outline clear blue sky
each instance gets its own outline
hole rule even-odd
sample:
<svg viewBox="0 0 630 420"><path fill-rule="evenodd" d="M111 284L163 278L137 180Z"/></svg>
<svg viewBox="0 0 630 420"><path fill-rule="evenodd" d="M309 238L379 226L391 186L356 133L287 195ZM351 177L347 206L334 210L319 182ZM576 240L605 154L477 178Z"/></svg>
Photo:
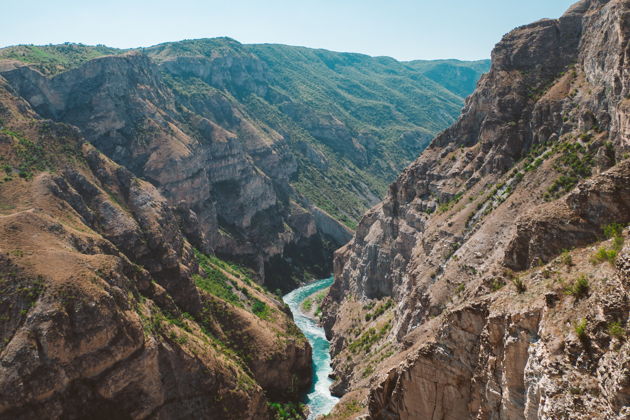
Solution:
<svg viewBox="0 0 630 420"><path fill-rule="evenodd" d="M65 41L107 45L122 48L154 45L161 42L204 37L228 36L244 43L279 43L394 57L401 60L447 58L472 59L489 58L492 47L507 32L513 28L545 17L557 19L575 0L297 0L7 0L3 0L0 30L0 45L61 43Z"/></svg>

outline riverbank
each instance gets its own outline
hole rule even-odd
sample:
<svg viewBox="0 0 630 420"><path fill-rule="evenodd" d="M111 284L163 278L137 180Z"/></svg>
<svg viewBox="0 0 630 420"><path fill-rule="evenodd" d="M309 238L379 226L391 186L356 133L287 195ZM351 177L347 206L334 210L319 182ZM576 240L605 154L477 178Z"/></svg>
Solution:
<svg viewBox="0 0 630 420"><path fill-rule="evenodd" d="M302 311L301 306L305 300L329 288L333 281L332 277L327 279L320 280L294 290L283 297L293 314L296 325L304 334L312 347L313 369L313 379L311 387L304 400L309 409L308 420L313 420L321 415L328 414L337 402L338 398L331 395L329 387L333 383L329 376L332 371L328 340L326 339L324 331L318 324L316 320ZM310 307L312 312L314 304L312 300Z"/></svg>
<svg viewBox="0 0 630 420"><path fill-rule="evenodd" d="M323 289L315 291L304 299L301 303L299 307L300 311L306 316L310 318L319 323L321 319L321 305L323 300L330 290L330 286Z"/></svg>

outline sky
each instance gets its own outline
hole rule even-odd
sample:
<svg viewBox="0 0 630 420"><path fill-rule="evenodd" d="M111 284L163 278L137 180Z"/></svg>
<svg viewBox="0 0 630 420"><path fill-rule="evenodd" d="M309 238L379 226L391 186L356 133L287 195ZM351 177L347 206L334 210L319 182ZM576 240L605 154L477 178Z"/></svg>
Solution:
<svg viewBox="0 0 630 420"><path fill-rule="evenodd" d="M163 42L207 37L228 36L244 43L277 43L393 57L400 60L452 58L467 60L489 58L492 47L508 32L515 27L541 19L558 17L576 0L298 0L2 0L2 24L0 28L0 47L19 44L42 44L70 42L101 44L121 48L148 46Z"/></svg>

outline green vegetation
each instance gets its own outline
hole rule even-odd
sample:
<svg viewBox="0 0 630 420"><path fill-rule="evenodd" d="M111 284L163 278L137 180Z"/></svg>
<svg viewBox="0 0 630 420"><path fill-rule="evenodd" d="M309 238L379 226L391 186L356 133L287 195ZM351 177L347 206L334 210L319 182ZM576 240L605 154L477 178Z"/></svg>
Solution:
<svg viewBox="0 0 630 420"><path fill-rule="evenodd" d="M617 223L614 223L601 227L605 238L613 240L611 249L604 246L600 247L590 259L591 263L596 264L607 262L613 266L619 253L623 247L624 242L624 238L622 234L624 227L623 225Z"/></svg>
<svg viewBox="0 0 630 420"><path fill-rule="evenodd" d="M565 266L570 267L574 265L572 257L569 251L570 250L563 250L560 256L560 262L565 265Z"/></svg>
<svg viewBox="0 0 630 420"><path fill-rule="evenodd" d="M617 251L613 249L608 249L605 247L600 247L596 252L591 258L591 263L596 264L601 263L606 261L613 265L617 257Z"/></svg>
<svg viewBox="0 0 630 420"><path fill-rule="evenodd" d="M604 236L608 239L614 238L621 237L624 227L622 224L616 223L612 223L602 227L602 229Z"/></svg>
<svg viewBox="0 0 630 420"><path fill-rule="evenodd" d="M300 420L304 419L305 406L300 403L289 402L285 403L275 402L269 402L268 405L272 414L272 418L275 420Z"/></svg>
<svg viewBox="0 0 630 420"><path fill-rule="evenodd" d="M606 330L608 334L612 337L618 338L620 339L624 337L625 337L626 333L624 328L623 327L620 322L616 321L609 323Z"/></svg>
<svg viewBox="0 0 630 420"><path fill-rule="evenodd" d="M373 312L369 312L365 314L365 321L369 321L375 319L379 317L394 305L394 301L390 298L386 298L384 302L383 302L378 306L376 308Z"/></svg>
<svg viewBox="0 0 630 420"><path fill-rule="evenodd" d="M560 154L555 166L555 169L562 174L559 178L555 180L544 195L544 199L548 201L559 197L573 188L580 180L591 176L594 156L593 152L589 151L587 147L576 141L572 142L564 142L554 145L554 152Z"/></svg>
<svg viewBox="0 0 630 420"><path fill-rule="evenodd" d="M49 45L43 46L23 45L8 47L0 50L0 58L12 59L34 65L43 73L49 75L53 75L72 68L77 67L87 61L105 55L118 54L124 51L100 45L94 46L88 46L81 44L66 43L59 45Z"/></svg>
<svg viewBox="0 0 630 420"><path fill-rule="evenodd" d="M318 317L321 313L321 304L328 292L329 288L321 290L312 295L308 297L302 302L300 306L303 312L308 313L312 311L313 307L315 307L314 317Z"/></svg>
<svg viewBox="0 0 630 420"><path fill-rule="evenodd" d="M6 129L0 129L0 135L5 135L13 139L13 148L17 162L15 167L7 163L3 164L3 171L10 177L14 170L18 172L18 177L26 179L31 179L34 172L47 170L53 167L53 165L44 149L41 145L35 143L19 133Z"/></svg>
<svg viewBox="0 0 630 420"><path fill-rule="evenodd" d="M585 340L587 337L587 321L586 319L582 319L578 321L577 321L574 326L574 330L577 336L580 340Z"/></svg>
<svg viewBox="0 0 630 420"><path fill-rule="evenodd" d="M309 312L312 308L313 302L311 298L309 297L304 300L301 305L303 310L307 312Z"/></svg>
<svg viewBox="0 0 630 420"><path fill-rule="evenodd" d="M584 274L580 274L573 284L565 289L566 293L573 296L577 299L580 299L588 296L590 290L590 286L588 278Z"/></svg>
<svg viewBox="0 0 630 420"><path fill-rule="evenodd" d="M196 251L195 254L199 263L205 274L204 276L198 275L194 275L194 280L198 287L209 293L236 305L238 306L242 306L239 297L235 294L227 276L222 271L218 269L211 263L210 258Z"/></svg>
<svg viewBox="0 0 630 420"><path fill-rule="evenodd" d="M246 269L233 265L214 256L205 255L195 249L195 255L199 265L203 271L204 275L194 275L193 278L197 286L201 289L236 306L247 309L260 318L265 320L270 318L273 311L271 307L259 299L253 296L249 289L245 286L241 287L235 280L228 277L225 272L236 277L248 285L262 292L263 290L248 277Z"/></svg>
<svg viewBox="0 0 630 420"><path fill-rule="evenodd" d="M356 340L349 345L348 348L352 353L363 352L369 352L374 344L379 341L388 333L391 328L391 321L389 321L383 325L379 328L371 327L365 332Z"/></svg>
<svg viewBox="0 0 630 420"><path fill-rule="evenodd" d="M225 261L215 256L210 255L206 256L206 257L210 263L224 270L245 283L249 286L253 287L260 291L264 290L258 285L254 282L252 278L252 274L251 270L245 267Z"/></svg>
<svg viewBox="0 0 630 420"><path fill-rule="evenodd" d="M458 193L446 202L440 204L437 209L438 213L443 213L448 211L453 208L455 204L457 204L460 200L462 196L462 193Z"/></svg>
<svg viewBox="0 0 630 420"><path fill-rule="evenodd" d="M269 319L269 318L271 314L271 310L269 306L265 303L259 300L260 299L253 298L252 311L255 315L262 319Z"/></svg>
<svg viewBox="0 0 630 420"><path fill-rule="evenodd" d="M348 420L356 417L355 415L359 413L363 408L362 404L356 400L353 399L344 403L340 403L335 409L335 418L338 419ZM331 414L323 416L323 419L327 419L331 417Z"/></svg>
<svg viewBox="0 0 630 420"><path fill-rule="evenodd" d="M504 281L497 279L493 279L490 285L492 291L497 291L504 287L506 283Z"/></svg>
<svg viewBox="0 0 630 420"><path fill-rule="evenodd" d="M525 292L526 290L526 286L523 280L519 277L515 277L511 279L511 280L515 287L518 293L521 294Z"/></svg>

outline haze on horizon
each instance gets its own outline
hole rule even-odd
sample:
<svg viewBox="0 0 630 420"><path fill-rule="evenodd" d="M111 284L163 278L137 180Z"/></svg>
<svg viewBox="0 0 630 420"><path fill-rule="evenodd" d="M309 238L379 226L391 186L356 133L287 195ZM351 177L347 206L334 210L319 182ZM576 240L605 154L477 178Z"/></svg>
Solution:
<svg viewBox="0 0 630 420"><path fill-rule="evenodd" d="M442 0L438 2L426 0L304 0L300 1L278 0L238 0L224 1L182 0L175 2L164 0L112 0L108 2L86 2L82 0L24 0L3 5L3 24L0 30L0 47L19 44L56 44L66 42L76 42L90 45L101 44L119 48L131 48L187 39L227 36L244 43L276 43L367 54L374 56L390 56L400 60L451 58L469 60L489 58L491 49L501 37L515 27L543 18L558 18L575 0L531 0L527 2L512 0Z"/></svg>

